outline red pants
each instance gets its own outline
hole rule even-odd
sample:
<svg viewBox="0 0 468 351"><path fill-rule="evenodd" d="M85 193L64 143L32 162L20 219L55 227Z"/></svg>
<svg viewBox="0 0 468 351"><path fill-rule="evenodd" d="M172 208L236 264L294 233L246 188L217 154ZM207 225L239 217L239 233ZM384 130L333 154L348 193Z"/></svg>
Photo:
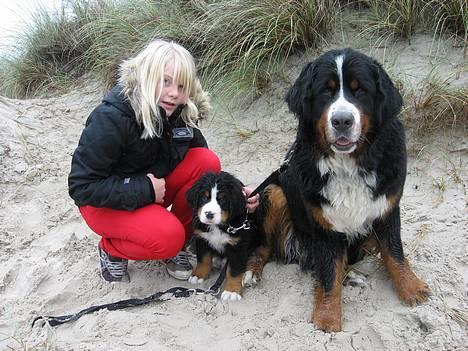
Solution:
<svg viewBox="0 0 468 351"><path fill-rule="evenodd" d="M181 249L192 233L192 209L188 206L185 196L186 192L201 175L208 171L219 172L221 167L219 158L210 149L200 148L193 148L188 151L184 159L170 174L165 177L166 185L164 204L151 204L133 211L117 210L106 208L98 208L90 206L83 206L79 209L88 226L96 233L102 237L99 246L112 256L134 260L166 259L175 256ZM171 210L167 210L168 205L172 205Z"/></svg>

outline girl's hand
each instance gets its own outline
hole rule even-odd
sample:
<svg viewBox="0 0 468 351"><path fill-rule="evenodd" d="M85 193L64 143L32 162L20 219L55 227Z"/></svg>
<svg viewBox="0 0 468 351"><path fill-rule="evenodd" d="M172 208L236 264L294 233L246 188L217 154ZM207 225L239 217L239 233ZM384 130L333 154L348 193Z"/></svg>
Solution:
<svg viewBox="0 0 468 351"><path fill-rule="evenodd" d="M151 181L154 190L155 198L155 203L161 204L164 202L165 190L165 179L163 178L157 178L152 174L147 174L147 176Z"/></svg>
<svg viewBox="0 0 468 351"><path fill-rule="evenodd" d="M260 200L259 194L254 195L256 196L250 197L250 194L255 190L249 187L244 187L243 190L247 200L246 208L249 213L253 213L255 211L259 204L259 198Z"/></svg>

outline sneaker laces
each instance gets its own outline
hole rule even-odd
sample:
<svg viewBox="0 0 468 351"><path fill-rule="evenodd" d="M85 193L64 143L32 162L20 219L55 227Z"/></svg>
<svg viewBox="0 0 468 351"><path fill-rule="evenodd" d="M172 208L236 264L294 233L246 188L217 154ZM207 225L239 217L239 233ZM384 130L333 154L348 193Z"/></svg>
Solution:
<svg viewBox="0 0 468 351"><path fill-rule="evenodd" d="M186 251L180 251L176 256L168 260L169 261L170 261L177 265L181 266L186 269L189 270L193 269L192 268L192 266L189 261L188 256Z"/></svg>
<svg viewBox="0 0 468 351"><path fill-rule="evenodd" d="M128 260L122 259L117 260L119 261L112 261L109 256L105 251L101 249L100 252L100 258L104 264L105 267L112 276L117 279L122 279L122 278L127 271L128 265Z"/></svg>

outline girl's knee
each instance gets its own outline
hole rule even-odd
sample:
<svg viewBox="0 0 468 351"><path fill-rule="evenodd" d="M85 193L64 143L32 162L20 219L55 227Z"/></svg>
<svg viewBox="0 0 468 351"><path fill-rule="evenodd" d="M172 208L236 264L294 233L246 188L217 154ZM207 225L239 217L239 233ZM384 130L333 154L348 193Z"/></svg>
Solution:
<svg viewBox="0 0 468 351"><path fill-rule="evenodd" d="M219 158L212 150L205 148L194 148L190 150L195 158L198 165L202 169L203 173L207 171L218 172L221 170L221 163Z"/></svg>
<svg viewBox="0 0 468 351"><path fill-rule="evenodd" d="M158 232L154 234L154 240L150 247L150 248L154 253L155 258L160 259L165 259L170 258L176 256L178 252L182 249L185 243L185 230L182 224L178 221L177 225L167 226L163 232Z"/></svg>

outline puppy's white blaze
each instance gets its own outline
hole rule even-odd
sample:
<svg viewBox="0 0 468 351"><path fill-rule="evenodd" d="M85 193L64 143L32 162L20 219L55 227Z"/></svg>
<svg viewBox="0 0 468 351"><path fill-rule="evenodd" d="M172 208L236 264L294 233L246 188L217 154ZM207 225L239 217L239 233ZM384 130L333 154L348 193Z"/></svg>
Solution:
<svg viewBox="0 0 468 351"><path fill-rule="evenodd" d="M377 179L374 173L366 175L363 171L361 172L354 159L346 155L336 155L335 157L321 158L318 164L318 168L322 176L330 174L328 182L325 187L319 193L331 203L322 207L324 216L331 224L334 231L345 233L350 241L361 235L366 235L373 221L378 218L383 216L389 209L390 205L385 195L374 198L372 190L377 185Z"/></svg>
<svg viewBox="0 0 468 351"><path fill-rule="evenodd" d="M224 253L224 249L226 244L230 241L231 237L226 233L225 233L219 229L219 228L214 225L212 225L209 232L203 232L199 235L207 241L213 249L220 253Z"/></svg>
<svg viewBox="0 0 468 351"><path fill-rule="evenodd" d="M239 294L235 292L231 292L226 290L222 292L221 299L224 301L238 301L242 299L242 296Z"/></svg>
<svg viewBox="0 0 468 351"><path fill-rule="evenodd" d="M339 80L339 90L338 95L334 102L330 106L327 117L327 134L329 134L330 139L333 139L333 129L331 119L334 113L339 112L346 112L351 113L354 119L354 123L351 132L351 141L356 142L360 136L361 128L360 114L358 110L355 105L348 101L344 95L344 88L343 67L344 55L341 55L335 58ZM337 149L332 146L332 149L337 153L350 153L355 150L356 146L353 146L350 150L342 151Z"/></svg>
<svg viewBox="0 0 468 351"><path fill-rule="evenodd" d="M221 221L221 208L217 201L217 186L215 185L211 190L211 198L209 202L202 206L201 210L200 211L200 220L202 223L209 224L219 224ZM208 219L206 216L206 212L210 212L214 215L213 219Z"/></svg>

